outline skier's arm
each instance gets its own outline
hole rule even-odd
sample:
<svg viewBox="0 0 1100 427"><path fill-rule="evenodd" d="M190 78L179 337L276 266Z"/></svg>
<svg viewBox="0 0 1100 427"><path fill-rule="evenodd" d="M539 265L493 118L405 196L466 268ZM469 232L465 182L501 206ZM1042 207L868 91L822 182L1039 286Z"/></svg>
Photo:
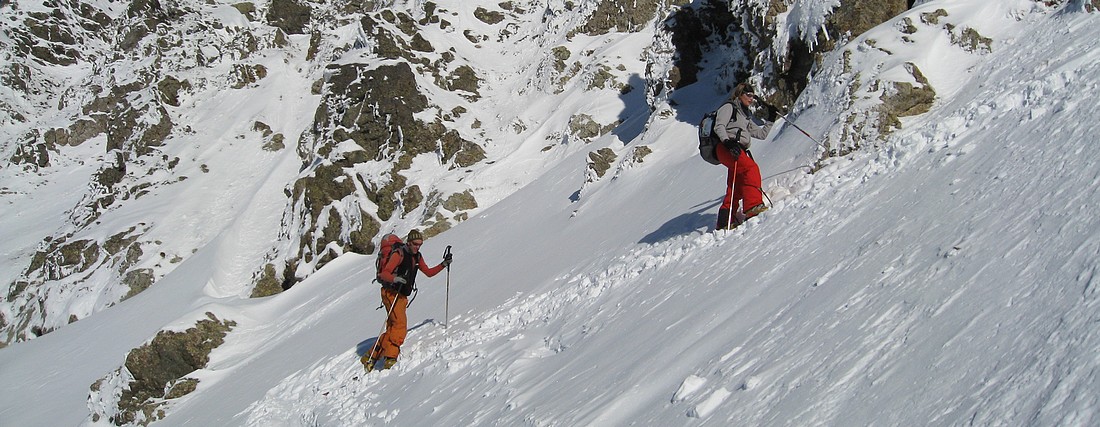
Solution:
<svg viewBox="0 0 1100 427"><path fill-rule="evenodd" d="M760 140L766 139L774 123L774 117L772 111L777 111L775 108L757 99L757 103L762 105L769 110L769 114L773 120L763 119L753 115L745 120L746 124L745 128L751 137Z"/></svg>
<svg viewBox="0 0 1100 427"><path fill-rule="evenodd" d="M393 283L396 279L394 273L402 261L402 256L401 251L395 250L389 257L387 262L383 267L379 275L381 280L386 283Z"/></svg>
<svg viewBox="0 0 1100 427"><path fill-rule="evenodd" d="M429 267L425 261L423 256L419 256L419 261L418 266L421 272L422 272L428 277L432 277L437 274L445 268L445 265L442 263L434 267Z"/></svg>
<svg viewBox="0 0 1100 427"><path fill-rule="evenodd" d="M753 138L760 140L766 139L773 125L773 122L764 122L764 124L760 125L755 124L752 120L746 120L747 123L745 128L748 132L749 135Z"/></svg>

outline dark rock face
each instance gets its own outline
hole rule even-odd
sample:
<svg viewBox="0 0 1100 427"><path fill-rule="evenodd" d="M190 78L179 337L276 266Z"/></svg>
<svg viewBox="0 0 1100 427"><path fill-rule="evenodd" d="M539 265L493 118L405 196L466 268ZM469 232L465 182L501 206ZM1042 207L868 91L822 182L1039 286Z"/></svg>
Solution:
<svg viewBox="0 0 1100 427"><path fill-rule="evenodd" d="M272 0L270 8L266 17L268 23L273 26L281 29L288 34L305 34L305 27L309 24L312 10L308 4L302 4L295 0Z"/></svg>
<svg viewBox="0 0 1100 427"><path fill-rule="evenodd" d="M601 178L605 175L617 158L616 154L609 148L602 148L602 149L595 151L589 153L588 160L588 167L590 176L594 176L595 179Z"/></svg>
<svg viewBox="0 0 1100 427"><path fill-rule="evenodd" d="M406 154L410 156L426 152L428 148L434 149L434 138L427 141L421 130L416 128L420 127L413 115L422 111L428 106L427 98L419 92L411 67L406 63L370 69L357 65L347 65L337 68L329 82L327 95L315 117L315 122L325 126L334 124L333 143L351 139L366 152L366 158L377 159L382 153L383 148L392 147L406 141L413 145L406 147ZM387 121L376 120L381 117L390 117Z"/></svg>
<svg viewBox="0 0 1100 427"><path fill-rule="evenodd" d="M313 131L304 136L297 147L306 168L312 169L311 174L298 180L290 193L293 223L305 229L296 252L287 257L286 271L299 271L297 265L303 263L319 268L344 252L372 253L375 249L372 242L381 228L381 222L413 213L424 200L419 186L407 187L407 177L402 174L417 155L438 153L440 162L457 167L467 167L485 159L485 152L477 145L464 139L454 129L448 129L439 119L427 123L415 116L431 106L418 85L412 66L404 61L395 64L375 67L359 64L350 64L331 67L328 80L323 87L323 99L315 114ZM473 71L460 69L449 88L465 92L476 91L476 78L472 77ZM381 177L362 176L354 170L357 165L371 162L389 163L389 171ZM358 199L361 194L367 197L359 205L375 205L375 211L350 209L341 201ZM303 278L299 277L282 277L284 288ZM268 273L256 275L271 283L281 281ZM269 295L275 288L269 284L256 295ZM355 150L347 150L346 142L354 143ZM337 146L346 147L337 154ZM476 202L463 205L476 207ZM394 15L394 22L402 22ZM333 251L333 244L341 250Z"/></svg>
<svg viewBox="0 0 1100 427"><path fill-rule="evenodd" d="M813 45L808 44L801 35L793 35L788 42L789 48L785 58L771 57L777 71L775 76L762 75L765 84L775 88L774 92L767 93L769 99L773 104L781 106L791 105L808 83L810 73L814 65L820 61L823 54L833 50L839 42L845 42L862 34L868 30L908 10L909 6L905 0L841 0L840 5L834 9L826 20L824 28L831 37L826 37L821 33L812 35ZM776 30L757 26L749 26L757 32L761 40L767 40L758 47L770 48ZM785 6L774 0L764 20L774 21L775 17ZM760 71L765 70L768 64L756 63L753 70Z"/></svg>
<svg viewBox="0 0 1100 427"><path fill-rule="evenodd" d="M211 351L222 344L226 335L237 325L235 321L218 319L214 314L207 312L207 319L200 320L192 327L182 332L161 331L147 344L130 351L126 358L125 369L132 377L115 404L117 411L109 414L97 413L92 416L96 420L105 416L113 423L120 426L133 424L146 425L164 417L162 406L169 400L181 397L195 390L198 384L197 380L185 377L193 372L206 367ZM92 385L93 392L98 392L110 378L122 377L121 372L116 372Z"/></svg>
<svg viewBox="0 0 1100 427"><path fill-rule="evenodd" d="M833 50L838 42L851 39L909 9L908 1L901 0L842 0L827 19L824 28L831 37L820 34L810 35L808 43L803 35L791 34L789 40L785 40L786 50L777 55L773 48L775 44L777 17L789 7L784 0L772 0L760 9L737 1L732 4L712 0L702 2L697 6L678 9L665 21L664 26L676 48L676 66L665 84L672 90L696 82L701 58L704 52L716 49L733 49L728 56L734 58L749 58L751 62L736 61L714 65L729 70L730 81L726 84L731 88L738 82L754 77L764 81L759 90L774 105L789 107L807 85L812 69L821 59L823 53Z"/></svg>
<svg viewBox="0 0 1100 427"><path fill-rule="evenodd" d="M741 32L740 21L724 2L703 1L698 8L685 7L676 10L663 23L665 31L671 33L671 41L676 49L674 75L670 76L668 84L671 89L677 89L697 82L700 64L706 50L712 49L715 45L740 44L735 35ZM741 63L736 67L743 70L749 64Z"/></svg>
<svg viewBox="0 0 1100 427"><path fill-rule="evenodd" d="M907 1L897 0L842 0L840 6L834 10L825 24L831 35L847 35L840 40L850 39L859 35L884 22L908 10L910 6ZM827 43L822 45L820 52L835 49L835 44Z"/></svg>
<svg viewBox="0 0 1100 427"><path fill-rule="evenodd" d="M607 34L613 30L621 32L637 32L654 19L659 7L667 2L663 0L635 0L628 6L619 1L609 0L602 0L583 26L576 30L577 33L592 35L600 35Z"/></svg>

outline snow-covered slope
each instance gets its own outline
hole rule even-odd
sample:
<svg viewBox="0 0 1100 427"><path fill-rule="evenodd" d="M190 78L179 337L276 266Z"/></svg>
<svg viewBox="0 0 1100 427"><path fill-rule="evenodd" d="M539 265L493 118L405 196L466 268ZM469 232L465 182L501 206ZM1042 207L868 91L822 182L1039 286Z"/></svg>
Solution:
<svg viewBox="0 0 1100 427"><path fill-rule="evenodd" d="M1080 12L1080 3L1056 11L1029 1L974 2L929 2L853 41L827 60L790 117L812 134L841 145L846 125L836 117L865 111L874 102L850 91L849 81L906 80L905 63L916 64L939 95L931 112L908 119L886 140L839 158L820 159L821 147L788 125L753 147L775 206L765 214L730 232L711 232L725 171L697 159L692 121L722 98L705 83L675 93L676 111L663 104L629 142L610 134L591 143L623 152L644 144L654 151L641 162L622 162L604 178L586 185L585 151L572 151L523 188L451 230L428 240L424 249L430 263L450 244L457 260L449 274L421 280L421 293L410 309L411 333L394 370L364 376L357 357L376 337L382 321L370 258L347 253L282 295L247 301L214 291L225 259L257 237L249 233L222 233L148 290L102 313L28 342L0 350L0 418L13 425L105 424L116 385L88 389L164 325L183 330L209 312L238 323L204 369L189 376L200 380L196 391L167 405L164 425L758 425L979 424L1095 425L1100 420L1099 333L1100 222L1093 213L1100 203L1096 116L1087 97L1100 86L1100 14ZM950 39L966 27L992 39L989 51L966 51ZM909 33L898 32L899 22L943 8L948 14ZM527 171L508 169L521 182ZM523 166L522 152L509 160Z"/></svg>
<svg viewBox="0 0 1100 427"><path fill-rule="evenodd" d="M877 153L863 153L835 162L812 176L779 182L795 192L762 218L730 233L706 234L718 191L705 185L720 183L721 171L701 169L691 153L689 128L670 123L662 145L685 161L667 159L626 172L630 178L612 182L572 219L564 220L569 207L551 197L553 186L517 194L515 215L494 209L482 219L499 224L547 210L541 222L561 234L529 233L523 251L549 254L512 269L491 260L454 273L478 295L524 291L499 307L464 315L445 331L431 323L413 332L409 356L397 370L359 379L353 349L315 362L288 377L245 413L249 423L303 425L404 423L502 425L679 425L703 422L720 425L1015 424L1092 425L1100 402L1097 320L1100 229L1093 214L1098 198L1094 113L1080 105L1099 79L1096 15L1024 13L1028 5L947 8L956 25L969 24L995 40L992 51L963 70L921 51L898 55L929 70L931 84L952 89L933 112L913 120ZM793 145L812 153L814 146L790 128L756 150L765 172L784 170ZM486 232L472 223L435 244L458 244ZM528 271L561 256L571 265L545 277ZM882 49L898 52L885 29L870 34ZM827 114L804 114L810 129L827 127ZM423 319L438 318L438 300L426 298ZM591 211L619 213L591 219ZM837 91L822 82L818 93ZM943 6L934 3L910 16Z"/></svg>

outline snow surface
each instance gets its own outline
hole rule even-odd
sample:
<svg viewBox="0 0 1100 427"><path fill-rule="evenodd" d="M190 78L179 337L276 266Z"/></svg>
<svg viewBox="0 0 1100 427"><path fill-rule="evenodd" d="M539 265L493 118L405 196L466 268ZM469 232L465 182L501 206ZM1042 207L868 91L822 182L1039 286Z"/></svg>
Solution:
<svg viewBox="0 0 1100 427"><path fill-rule="evenodd" d="M205 368L191 375L201 381L197 391L170 404L162 425L312 426L317 425L1100 425L1100 293L1100 176L1097 116L1089 98L1100 91L1100 14L1046 9L1032 1L928 1L905 16L945 8L953 25L972 27L993 40L991 52L961 52L941 26L923 26L905 42L891 21L864 35L850 46L872 39L894 56L883 61L874 50L854 49L854 72L886 73L908 61L917 64L940 94L931 112L910 119L882 145L832 160L812 175L806 173L821 148L793 128L776 126L769 141L753 144L774 207L729 233L711 231L726 171L696 158L693 120L724 97L699 83L677 94L677 114L653 114L638 135L625 143L611 134L588 148L650 146L655 153L592 184L583 184L586 150L567 153L542 172L496 166L492 180L525 184L475 217L426 242L424 252L431 263L451 244L456 260L450 272L420 282L422 291L410 309L411 332L395 369L364 376L357 356L372 344L382 323L370 257L347 254L283 294L258 300L240 299L223 278L239 276L236 263L272 236L246 228L247 220L216 235L154 287L101 313L39 338L0 350L0 419L5 426L94 424L88 386L120 366L126 353L164 328L185 329L210 311L239 323ZM814 135L836 135L838 103L847 88L815 79L790 117ZM198 195L179 195L178 207L199 210L211 202ZM250 200L250 216L282 208L275 200ZM543 162L518 153L508 160L514 166ZM825 68L844 66L835 57Z"/></svg>

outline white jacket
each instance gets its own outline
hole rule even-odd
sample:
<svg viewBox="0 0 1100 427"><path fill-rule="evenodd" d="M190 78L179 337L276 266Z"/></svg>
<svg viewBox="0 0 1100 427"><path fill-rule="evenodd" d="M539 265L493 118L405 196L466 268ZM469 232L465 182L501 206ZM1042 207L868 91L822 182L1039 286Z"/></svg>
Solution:
<svg viewBox="0 0 1100 427"><path fill-rule="evenodd" d="M754 117L738 99L732 99L721 106L717 111L714 129L717 136L723 141L737 137L737 129L742 129L741 138L738 142L746 151L751 147L751 138L762 140L768 136L773 123ZM725 126L720 125L725 122Z"/></svg>

